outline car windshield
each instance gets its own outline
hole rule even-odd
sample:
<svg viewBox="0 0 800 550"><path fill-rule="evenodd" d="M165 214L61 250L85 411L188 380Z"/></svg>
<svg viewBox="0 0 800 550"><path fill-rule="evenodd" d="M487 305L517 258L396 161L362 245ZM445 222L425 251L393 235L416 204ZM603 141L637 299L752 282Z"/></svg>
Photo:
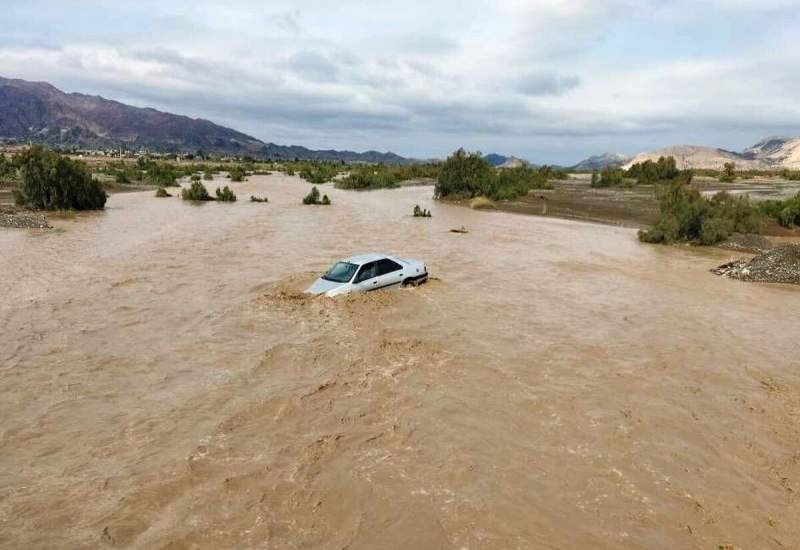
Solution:
<svg viewBox="0 0 800 550"><path fill-rule="evenodd" d="M356 271L358 266L347 262L339 262L333 266L322 278L329 281L341 283L349 282L352 278Z"/></svg>

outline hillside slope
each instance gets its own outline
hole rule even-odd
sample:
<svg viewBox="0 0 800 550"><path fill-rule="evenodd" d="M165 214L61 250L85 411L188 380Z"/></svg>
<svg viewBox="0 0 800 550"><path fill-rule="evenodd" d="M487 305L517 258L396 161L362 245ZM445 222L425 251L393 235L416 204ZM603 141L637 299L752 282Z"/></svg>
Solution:
<svg viewBox="0 0 800 550"><path fill-rule="evenodd" d="M168 153L194 153L198 151L216 154L261 157L281 159L322 160L353 162L380 162L390 164L403 164L411 161L393 153L340 151L329 150L317 151L300 146L285 146L265 143L251 136L206 120L167 113L150 108L138 108L101 97L75 93L66 93L45 82L34 82L0 77L0 141L34 142L52 146L86 149L113 149L120 148Z"/></svg>

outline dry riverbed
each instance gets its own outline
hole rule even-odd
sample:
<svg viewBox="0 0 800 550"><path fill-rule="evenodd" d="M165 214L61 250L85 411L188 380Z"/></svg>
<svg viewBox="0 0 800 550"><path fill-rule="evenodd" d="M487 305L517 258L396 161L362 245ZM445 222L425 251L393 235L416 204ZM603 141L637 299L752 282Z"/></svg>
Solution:
<svg viewBox="0 0 800 550"><path fill-rule="evenodd" d="M269 196L270 203L187 204L179 198L155 199L150 191L112 195L106 211L53 220L57 232L0 231L0 277L11 284L0 305L0 547L6 548L610 548L795 548L800 546L800 424L800 374L796 357L800 287L739 283L708 272L731 257L728 250L641 245L630 228L472 210L431 200L430 186L352 194L322 185L334 206L323 208L300 205L311 184L275 174L232 185L239 196ZM421 287L333 300L308 297L301 292L313 277L340 257L371 249L424 259L435 279ZM414 204L433 211L433 218L411 218Z"/></svg>

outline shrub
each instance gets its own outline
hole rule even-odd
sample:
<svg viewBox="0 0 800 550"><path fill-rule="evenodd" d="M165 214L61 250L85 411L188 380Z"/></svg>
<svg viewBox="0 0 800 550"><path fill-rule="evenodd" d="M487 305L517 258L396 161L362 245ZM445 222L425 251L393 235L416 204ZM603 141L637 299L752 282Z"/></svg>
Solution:
<svg viewBox="0 0 800 550"><path fill-rule="evenodd" d="M735 232L744 233L754 233L760 231L761 221L761 214L758 208L753 206L747 197L736 197L724 192L719 193L709 200L705 198L695 189L679 178L672 181L659 184L656 188L656 195L659 201L660 217L654 226L639 232L639 239L645 242L670 244L679 241L690 241L706 245L714 244L723 241Z"/></svg>
<svg viewBox="0 0 800 550"><path fill-rule="evenodd" d="M203 184L199 182L192 182L189 188L182 189L181 196L183 200L198 201L208 201L214 199L209 194L207 190Z"/></svg>
<svg viewBox="0 0 800 550"><path fill-rule="evenodd" d="M12 160L7 158L1 151L0 153L0 178L13 178L16 173L16 168Z"/></svg>
<svg viewBox="0 0 800 550"><path fill-rule="evenodd" d="M338 168L328 163L317 163L313 164L306 164L299 172L300 177L311 183L321 184L332 180L338 173Z"/></svg>
<svg viewBox="0 0 800 550"><path fill-rule="evenodd" d="M93 178L86 164L68 158L38 146L34 146L17 155L14 162L19 166L20 182L13 195L17 204L45 210L62 209L89 210L103 209L106 202L107 196L101 184Z"/></svg>
<svg viewBox="0 0 800 550"><path fill-rule="evenodd" d="M323 205L331 205L331 202L326 193L325 195L323 195L321 203Z"/></svg>
<svg viewBox="0 0 800 550"><path fill-rule="evenodd" d="M176 169L170 163L159 163L152 161L147 161L145 164L146 175L145 176L145 181L155 185L166 187L174 186L178 177Z"/></svg>
<svg viewBox="0 0 800 550"><path fill-rule="evenodd" d="M228 176L232 182L244 182L247 174L245 169L241 166L233 166L229 171Z"/></svg>
<svg viewBox="0 0 800 550"><path fill-rule="evenodd" d="M267 197L263 197L263 198L250 195L250 201L252 202L261 203L265 203L269 202Z"/></svg>
<svg viewBox="0 0 800 550"><path fill-rule="evenodd" d="M525 166L518 166L520 167L498 169L490 180L488 191L488 196L495 200L508 200L527 195L531 189L553 189L552 185L548 180L547 174L554 172L548 167L536 169Z"/></svg>
<svg viewBox="0 0 800 550"><path fill-rule="evenodd" d="M800 192L794 196L785 200L768 200L760 203L760 211L765 215L773 218L777 220L779 224L785 227L790 227L793 225L800 225Z"/></svg>
<svg viewBox="0 0 800 550"><path fill-rule="evenodd" d="M237 198L233 191L226 185L221 191L218 187L215 193L218 201L227 202L236 202Z"/></svg>
<svg viewBox="0 0 800 550"><path fill-rule="evenodd" d="M160 198L162 198L171 197L172 195L166 191L166 189L162 187L159 187L155 194L155 197Z"/></svg>
<svg viewBox="0 0 800 550"><path fill-rule="evenodd" d="M211 181L215 178L213 178L213 173L209 171L205 171L202 179L206 181Z"/></svg>
<svg viewBox="0 0 800 550"><path fill-rule="evenodd" d="M190 181L193 182L200 182L201 180L201 176L198 174L192 174L190 178Z"/></svg>
<svg viewBox="0 0 800 550"><path fill-rule="evenodd" d="M479 152L468 153L463 149L458 149L455 153L446 159L440 170L434 192L435 198L454 197L461 197L470 198L480 195L488 195L490 182L493 176L493 169Z"/></svg>
<svg viewBox="0 0 800 550"><path fill-rule="evenodd" d="M526 166L497 169L492 168L480 153L466 153L462 148L447 159L440 169L434 194L436 198L450 197L463 198L473 198L477 196L485 196L495 200L510 200L527 194L532 189L551 189L552 185L547 178L556 173L551 167L533 168Z"/></svg>
<svg viewBox="0 0 800 550"><path fill-rule="evenodd" d="M303 198L303 204L307 205L320 204L320 194L316 186L313 186L309 194Z"/></svg>
<svg viewBox="0 0 800 550"><path fill-rule="evenodd" d="M607 167L601 171L598 178L593 174L591 186L596 188L617 187L627 185L625 178L625 171L618 168Z"/></svg>
<svg viewBox="0 0 800 550"><path fill-rule="evenodd" d="M336 183L336 188L363 190L369 189L392 188L398 187L398 182L397 178L391 170L384 166L364 166L362 167L354 168L347 177Z"/></svg>
<svg viewBox="0 0 800 550"><path fill-rule="evenodd" d="M419 205L415 205L413 212L413 216L416 217L432 217L432 214L426 209L422 209Z"/></svg>
<svg viewBox="0 0 800 550"><path fill-rule="evenodd" d="M639 184L652 184L660 182L673 180L681 176L682 171L678 170L676 161L674 157L662 157L655 162L648 160L642 163L635 163L628 169L625 175L630 178L636 179Z"/></svg>
<svg viewBox="0 0 800 550"><path fill-rule="evenodd" d="M719 182L726 183L730 183L734 182L736 178L735 169L736 164L732 162L724 163L723 170L719 177Z"/></svg>
<svg viewBox="0 0 800 550"><path fill-rule="evenodd" d="M800 171L794 171L786 169L780 173L782 178L791 181L800 181Z"/></svg>

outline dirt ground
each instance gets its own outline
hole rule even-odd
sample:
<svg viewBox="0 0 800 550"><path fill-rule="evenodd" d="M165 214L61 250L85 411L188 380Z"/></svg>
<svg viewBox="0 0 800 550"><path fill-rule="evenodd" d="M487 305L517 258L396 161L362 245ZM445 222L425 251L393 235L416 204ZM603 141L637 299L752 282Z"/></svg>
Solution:
<svg viewBox="0 0 800 550"><path fill-rule="evenodd" d="M658 207L653 186L646 185L627 188L591 188L589 174L572 174L569 179L553 182L555 189L534 191L525 197L511 201L496 202L497 208L502 211L587 221L628 227L641 228L653 224L658 216ZM800 191L800 184L773 178L760 178L738 181L732 184L722 184L711 178L696 177L695 183L701 192L708 195L724 190L734 193L747 193L756 200L770 198L785 198ZM771 219L764 228L764 234L771 236L800 236L800 230L784 228Z"/></svg>

